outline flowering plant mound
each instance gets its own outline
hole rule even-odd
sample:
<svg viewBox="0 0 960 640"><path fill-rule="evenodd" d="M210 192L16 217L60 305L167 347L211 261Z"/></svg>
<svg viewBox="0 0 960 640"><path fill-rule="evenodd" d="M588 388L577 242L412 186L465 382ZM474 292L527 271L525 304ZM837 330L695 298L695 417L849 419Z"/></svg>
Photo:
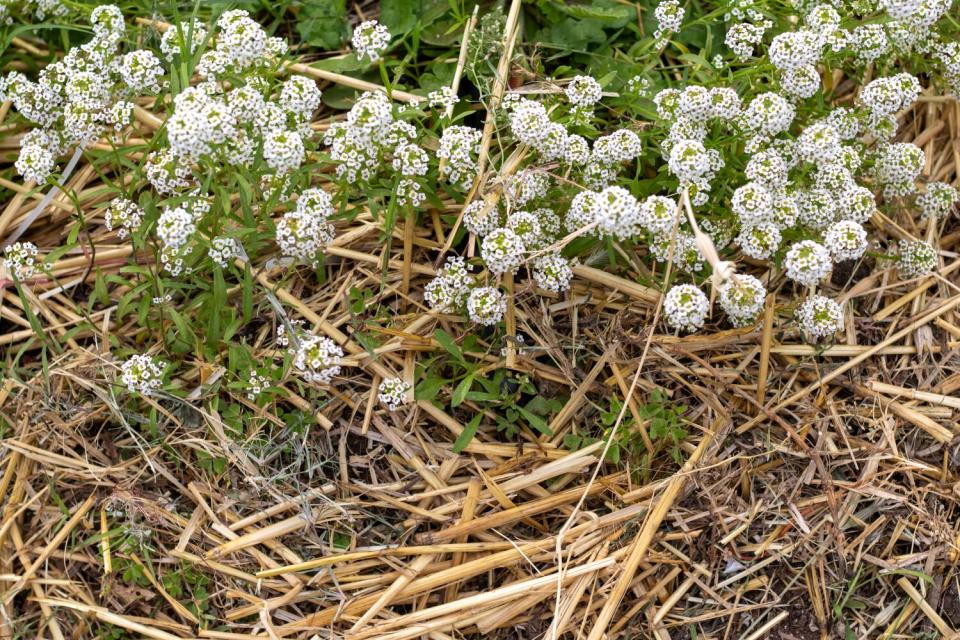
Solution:
<svg viewBox="0 0 960 640"><path fill-rule="evenodd" d="M653 285L663 290L663 316L668 328L691 333L723 319L734 327L750 327L760 314L771 286L795 290L794 316L799 335L812 342L831 340L850 310L825 294L824 285L838 264L891 261L901 279L924 276L940 264L933 229L954 211L959 196L952 185L930 178L924 150L898 138L899 115L915 106L925 91L956 91L960 82L960 58L947 1L799 4L787 9L740 1L692 19L683 5L667 0L655 8L656 31L633 52L636 64L601 75L565 68L564 77L514 90L496 77L484 79L476 64L463 65L476 86L491 90L483 120L476 121L458 82L402 93L392 85L384 57L392 45L390 30L376 20L365 21L352 32L353 61L379 69L383 86L363 82L343 113L317 120L325 98L316 79L332 77L294 61L288 40L272 34L246 10L229 10L207 21L152 22L160 35L155 47L132 47L125 15L114 5L99 6L88 16L93 36L33 77L16 70L2 78L0 91L26 125L15 167L23 180L49 186L70 176L61 159L107 144L121 150L150 139L134 163L103 168L116 193L98 212L105 232L153 256L157 269L140 268L142 302L125 301L143 323L158 311L149 305L197 296L201 305L221 306L228 286L250 292L258 264L281 270L291 285L323 272L327 254L342 233L352 237L359 214L390 242L401 219L410 225L438 210L455 211L446 245L437 248L435 277L412 297L436 314L453 314L483 327L499 327L521 296L567 296L581 267L620 254L642 261ZM329 384L341 373L342 343L301 329L275 295L270 301L291 352L271 365L249 359L236 380L260 394L271 376L292 372L306 382ZM691 31L721 16L726 24L724 42L683 81L660 69L657 60ZM884 246L872 229L892 209L916 212L916 233ZM35 244L16 241L4 250L8 272L27 282L43 261ZM390 376L378 394L391 409L408 396L410 380ZM248 305L241 319L228 313L213 327L211 348L251 319ZM151 390L162 371L130 359L151 385L129 382L130 389ZM863 85L839 102L837 82L844 76ZM463 52L504 49L470 37Z"/></svg>

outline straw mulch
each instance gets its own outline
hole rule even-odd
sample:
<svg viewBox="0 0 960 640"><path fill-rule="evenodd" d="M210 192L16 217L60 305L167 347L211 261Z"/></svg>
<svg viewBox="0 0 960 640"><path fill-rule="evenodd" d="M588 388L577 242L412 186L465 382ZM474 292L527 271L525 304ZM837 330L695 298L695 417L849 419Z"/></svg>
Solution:
<svg viewBox="0 0 960 640"><path fill-rule="evenodd" d="M757 326L680 338L660 333L657 291L635 284L646 268L629 253L615 270L582 265L568 297L545 298L517 283L507 329L527 336L523 345L480 336L487 373L504 366L529 376L545 394L570 398L550 423L551 437L524 428L512 439L500 433L490 414L462 454L451 447L476 412L471 400L453 410L422 401L391 414L371 400L371 388L392 369L412 378L418 365L443 352L433 335L439 327L458 339L473 330L456 318L427 315L418 301L450 232L433 210L423 225L399 224L383 289L378 225L365 213L337 233L324 286L307 276L288 289L276 287L282 271L258 264L256 301L262 320L248 335L268 359L276 317L266 292L271 290L289 312L344 345L350 364L322 403L293 393L238 434L210 400L224 364L193 359L178 381L192 392L186 400L148 399L133 413L118 384L111 340L132 344L149 337L114 319L115 306L79 309L93 283L137 258L95 217L106 196L93 166L81 164L68 185L84 208L92 248L62 257L53 268L59 283L38 277L24 290L40 324L67 346L40 367L37 342L16 291L3 283L1 348L37 372L31 380L3 379L0 400L4 428L0 458L0 638L304 638L403 639L583 637L718 638L950 637L960 626L958 586L958 443L960 307L957 272L960 228L952 218L928 231L943 251L943 269L919 280L902 281L884 264L835 275L831 290L858 310L844 337L824 349L804 345L789 318L796 299L781 274L774 274L767 311ZM900 137L915 141L927 152L926 176L956 183L960 160L960 105L927 95L904 119ZM600 466L601 441L572 452L563 442L570 433L594 435L611 397L625 398L641 454ZM688 410L683 415L687 438L675 449L651 441L641 409L657 387ZM61 195L23 237L48 250L64 243L74 206ZM878 241L928 235L906 208L892 219L875 215ZM4 182L14 193L0 215L3 229L15 229L41 194ZM350 310L349 288L376 290L361 318ZM382 345L372 359L357 339L360 330L377 336ZM286 423L293 408L316 415L312 425ZM143 111L137 133L147 139L158 122ZM390 308L393 323L384 327L369 321L379 307ZM1 142L7 158L18 142L15 135ZM113 282L107 290L114 303L125 290ZM70 331L84 318L99 329Z"/></svg>

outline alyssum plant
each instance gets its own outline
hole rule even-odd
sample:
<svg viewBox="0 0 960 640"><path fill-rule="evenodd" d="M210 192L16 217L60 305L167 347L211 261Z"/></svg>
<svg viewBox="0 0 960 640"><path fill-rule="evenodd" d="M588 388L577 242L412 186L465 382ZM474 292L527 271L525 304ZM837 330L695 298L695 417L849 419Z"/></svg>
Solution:
<svg viewBox="0 0 960 640"><path fill-rule="evenodd" d="M450 257L422 296L435 312L460 313L479 325L499 325L511 296L504 279L529 277L542 293L561 294L569 289L577 260L614 243L665 264L681 279L663 297L666 322L679 331L702 329L711 309L702 285L709 278L717 289L719 305L734 327L752 324L768 294L763 279L735 271L737 256L767 262L804 292L795 314L802 334L810 341L827 340L844 326L844 308L817 290L837 263L862 259L871 244L868 224L880 205L916 208L931 229L959 200L951 185L922 181L923 150L895 140L898 113L913 106L923 90L915 74L924 73L939 90L960 90L960 53L950 0L773 4L738 2L717 10L727 20L725 52L712 59L708 83L677 85L658 69L659 55L685 27L686 10L674 0L665 0L654 11L660 28L641 48L640 75L598 80L583 72L558 83L563 92L508 93L496 107L497 144L487 145L481 130L462 124L457 95L449 89L432 92L416 105L399 104L383 91L362 93L344 118L319 131L311 126L322 96L313 78L289 73L287 42L271 36L244 11L227 11L211 26L192 19L165 30L158 51L124 50L125 22L117 7L99 6L91 16L94 38L44 69L34 81L15 71L2 80L0 92L34 128L24 134L17 168L26 180L49 182L62 156L104 137L121 142L131 133L136 101L148 95L167 117L133 179L103 211L103 225L138 248L154 250L161 273L155 294L162 301L182 278L247 278L243 266L266 257L314 267L355 207L369 206L389 232L400 213L439 202L442 196L463 200L462 223L479 244L478 257ZM334 341L291 322L281 310L277 345L289 348L289 367L308 382L327 384L340 373L343 351ZM876 257L896 260L902 277L916 277L937 268L938 251L927 241L914 238ZM136 354L123 365L123 381L132 392L153 393L162 386L165 364L158 355ZM369 20L354 30L355 54L376 64L391 44L384 26ZM872 74L851 103L835 107L830 102L833 69L857 78L868 65ZM17 242L5 251L8 270L28 282L39 261L37 246ZM391 410L410 400L411 387L397 377L382 381L379 398ZM264 367L251 366L246 379L252 397L268 386ZM617 125L617 113L656 114L652 126ZM495 180L477 181L481 153ZM640 179L639 162L656 171L657 179ZM318 164L332 163L332 178L317 171ZM604 91L619 84L620 96Z"/></svg>

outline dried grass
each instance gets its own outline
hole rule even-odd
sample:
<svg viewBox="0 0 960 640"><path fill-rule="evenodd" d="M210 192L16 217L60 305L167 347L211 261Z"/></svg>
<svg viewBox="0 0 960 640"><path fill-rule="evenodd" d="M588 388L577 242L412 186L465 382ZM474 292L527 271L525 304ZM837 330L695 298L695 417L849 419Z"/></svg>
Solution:
<svg viewBox="0 0 960 640"><path fill-rule="evenodd" d="M0 638L93 638L108 624L156 640L286 638L587 638L638 637L781 638L843 638L845 623L856 637L954 637L960 625L957 413L960 408L957 223L951 219L931 231L945 262L937 275L909 282L885 270L852 283L844 299L861 309L854 331L838 344L821 349L801 344L788 318L794 303L775 276L767 309L757 326L681 338L654 333L659 293L631 280L639 273L580 266L570 296L553 300L514 291L510 318L531 344L487 359L491 368L506 366L569 398L550 425L553 437L523 431L516 442L485 426L461 455L451 449L474 407L445 411L424 400L392 415L369 400L378 380L399 371L412 378L415 363L437 351L434 328L460 335L462 325L423 312L407 292L421 289L451 238L440 226L397 229L392 255L385 257L368 213L338 231L326 285L280 289L270 268L256 264L258 309L270 313L269 293L345 348L355 369L323 407L291 393L289 404L314 413L319 429L305 444L315 462L255 456L244 441L232 441L198 385L216 379L223 365L195 358L180 380L199 394L173 411L157 402L163 447L145 447L139 424L119 404L107 333L135 341L135 327L115 322L113 306L83 316L76 295L131 260L146 261L95 222L94 206L105 199L92 167L80 165L69 185L92 224L91 252L68 254L52 267L63 287L42 276L28 282L29 302L44 330L62 337L85 318L100 329L75 331L35 380L0 384L0 412L11 426L0 446ZM590 430L606 397L623 397L650 454L656 451L637 408L656 386L690 407L681 465L661 450L650 461L650 477L640 484L632 468L598 465L603 442L573 452L561 446L565 435ZM917 141L927 152L927 177L957 183L960 160L960 104L930 96L902 118L901 139ZM374 303L392 306L396 321L374 359L353 339L346 287L379 286L385 259L388 285ZM30 361L39 345L17 295L5 280L2 290L3 348ZM60 195L23 236L43 247L59 246L71 227L72 202ZM126 553L115 541L124 533L107 509L114 503L151 526L151 557ZM201 621L192 609L197 592L172 596L163 578L186 565L209 580L209 608ZM2 182L16 194L1 208L0 230L17 229L41 196L31 186ZM924 235L907 209L895 220L877 220L889 236ZM195 450L229 461L222 475L170 461L193 459ZM150 585L138 588L117 576L119 562L139 565ZM160 119L144 105L138 111L138 135L149 139ZM278 417L263 413L262 425L280 425Z"/></svg>

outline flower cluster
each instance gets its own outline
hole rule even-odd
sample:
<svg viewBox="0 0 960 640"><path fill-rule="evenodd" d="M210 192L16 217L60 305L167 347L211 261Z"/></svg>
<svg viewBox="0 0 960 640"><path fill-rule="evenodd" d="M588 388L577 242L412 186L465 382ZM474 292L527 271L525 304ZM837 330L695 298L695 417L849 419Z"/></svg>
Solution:
<svg viewBox="0 0 960 640"><path fill-rule="evenodd" d="M929 243L922 241L901 240L899 244L898 259L898 267L900 275L905 278L910 278L925 275L937 268L938 253Z"/></svg>
<svg viewBox="0 0 960 640"><path fill-rule="evenodd" d="M118 238L122 239L126 238L130 233L138 229L141 223L144 213L142 209L135 203L128 199L124 198L117 198L111 201L104 215L104 222L107 229L112 231L116 226Z"/></svg>
<svg viewBox="0 0 960 640"><path fill-rule="evenodd" d="M477 161L481 132L473 128L459 125L445 128L441 137L437 156L446 162L445 169L443 175L447 180L463 189L467 189L476 177Z"/></svg>
<svg viewBox="0 0 960 640"><path fill-rule="evenodd" d="M390 378L382 381L379 386L378 391L378 400L387 407L388 411L395 411L409 402L409 394L411 390L411 386L399 378Z"/></svg>
<svg viewBox="0 0 960 640"><path fill-rule="evenodd" d="M358 59L369 58L372 63L378 61L382 53L388 48L391 36L387 28L374 19L362 23L355 29L352 38L352 44Z"/></svg>
<svg viewBox="0 0 960 640"><path fill-rule="evenodd" d="M294 210L285 214L277 224L276 231L277 244L284 255L289 256L301 261L310 262L316 259L321 252L333 239L335 232L328 219L334 212L331 196L321 188L310 188L301 193L296 201Z"/></svg>
<svg viewBox="0 0 960 640"><path fill-rule="evenodd" d="M36 81L32 81L19 71L13 71L0 80L0 100L9 100L23 117L38 126L22 137L20 154L14 166L26 180L44 184L56 168L58 158L73 147L83 148L104 135L108 128L119 131L130 124L133 111L132 99L140 95L159 92L164 71L158 58L149 50L136 50L121 56L120 45L125 35L125 25L119 9L113 5L101 5L94 9L89 18L95 32L93 39L83 45L70 49L64 57L48 65L40 72Z"/></svg>
<svg viewBox="0 0 960 640"><path fill-rule="evenodd" d="M36 273L38 250L37 246L29 242L16 242L8 246L4 251L4 264L7 270L11 273L19 280L31 278Z"/></svg>
<svg viewBox="0 0 960 640"><path fill-rule="evenodd" d="M833 300L824 296L814 295L807 298L800 306L797 313L798 321L802 332L809 338L814 341L831 336L843 329L843 310L840 304Z"/></svg>
<svg viewBox="0 0 960 640"><path fill-rule="evenodd" d="M167 364L160 359L144 354L138 354L132 356L121 365L121 381L131 393L139 393L145 396L154 395L162 384L164 370Z"/></svg>
<svg viewBox="0 0 960 640"><path fill-rule="evenodd" d="M305 381L322 384L330 384L333 378L339 374L341 369L340 363L343 356L343 349L328 337L318 336L305 331L300 333L296 346L291 349L293 357L293 366Z"/></svg>
<svg viewBox="0 0 960 640"><path fill-rule="evenodd" d="M746 326L753 322L763 307L766 295L766 289L759 279L749 275L740 274L725 282L719 289L719 304L735 326Z"/></svg>
<svg viewBox="0 0 960 640"><path fill-rule="evenodd" d="M696 286L688 284L674 285L664 297L663 308L668 324L677 329L691 332L703 327L707 315L709 311L709 303L705 294Z"/></svg>
<svg viewBox="0 0 960 640"><path fill-rule="evenodd" d="M419 206L425 198L420 182L429 170L429 154L417 144L418 132L415 126L403 120L395 119L394 108L389 99L383 92L368 92L361 95L348 112L346 121L333 124L325 133L324 143L330 147L329 152L336 165L336 176L346 183L369 182L379 175L381 168L388 166L394 170L396 179L395 197L399 206Z"/></svg>
<svg viewBox="0 0 960 640"><path fill-rule="evenodd" d="M463 309L471 289L474 285L474 277L470 272L472 267L461 257L455 257L447 260L446 264L440 269L437 276L426 287L424 297L425 301L433 310L444 313L461 310Z"/></svg>

